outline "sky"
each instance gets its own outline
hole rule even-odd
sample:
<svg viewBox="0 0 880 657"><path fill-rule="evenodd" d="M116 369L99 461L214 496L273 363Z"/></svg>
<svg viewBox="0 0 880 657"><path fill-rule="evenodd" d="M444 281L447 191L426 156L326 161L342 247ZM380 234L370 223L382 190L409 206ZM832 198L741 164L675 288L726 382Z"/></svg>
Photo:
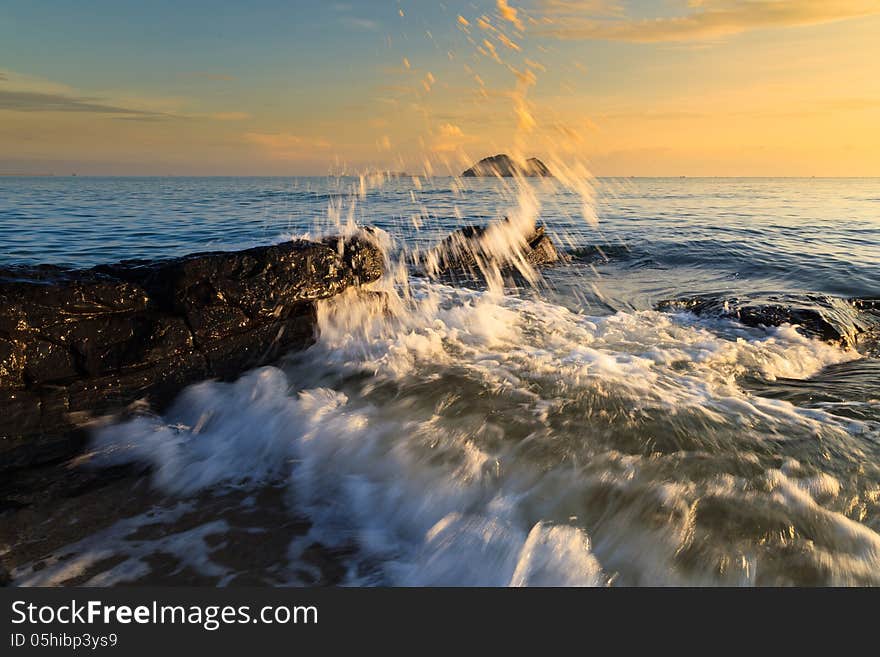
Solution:
<svg viewBox="0 0 880 657"><path fill-rule="evenodd" d="M0 5L0 174L193 175L323 175L388 170L447 175L487 155L503 152L555 162L577 162L598 176L880 176L880 0L482 0L478 1L354 0L350 2L151 0L4 0Z"/></svg>

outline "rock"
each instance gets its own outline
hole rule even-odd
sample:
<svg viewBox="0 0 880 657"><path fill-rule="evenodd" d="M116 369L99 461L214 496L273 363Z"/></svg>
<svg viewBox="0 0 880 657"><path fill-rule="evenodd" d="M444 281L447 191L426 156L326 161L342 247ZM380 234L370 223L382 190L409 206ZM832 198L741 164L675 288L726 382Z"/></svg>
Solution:
<svg viewBox="0 0 880 657"><path fill-rule="evenodd" d="M523 163L518 163L506 154L499 154L481 160L476 164L462 173L462 177L512 177L516 176L533 177L548 177L552 176L548 168L537 158L529 158Z"/></svg>
<svg viewBox="0 0 880 657"><path fill-rule="evenodd" d="M295 241L236 252L203 253L164 261L128 261L81 271L47 266L0 268L0 398L4 413L0 420L0 470L64 458L76 452L84 440L77 428L98 416L116 413L142 398L158 408L169 402L184 385L206 378L229 379L253 367L271 362L287 351L307 346L313 341L316 322L315 301L336 295L348 287L376 280L383 272L383 254L366 233L343 242L339 237L319 242Z"/></svg>
<svg viewBox="0 0 880 657"><path fill-rule="evenodd" d="M423 264L424 270L430 275L436 276L456 271L479 275L481 266L492 264L503 270L516 268L517 253L508 249L495 249L490 230L506 230L509 222L506 217L503 221L487 226L466 226L454 232L447 237L428 254ZM529 232L518 240L519 253L527 263L533 266L549 265L558 261L560 256L551 238L546 234L543 226L534 226Z"/></svg>
<svg viewBox="0 0 880 657"><path fill-rule="evenodd" d="M525 175L533 177L552 177L552 174L543 162L536 158L528 158L525 163Z"/></svg>
<svg viewBox="0 0 880 657"><path fill-rule="evenodd" d="M785 324L795 325L798 331L807 336L873 353L880 333L880 299L843 299L821 294L791 295L787 294L751 295L744 297L725 297L721 295L707 294L661 301L657 306L658 310L675 311L686 311L698 315L731 318L751 327L767 327Z"/></svg>
<svg viewBox="0 0 880 657"><path fill-rule="evenodd" d="M527 261L534 266L540 266L552 264L560 260L560 256L553 242L549 236L545 234L543 226L537 226L536 232L528 242L528 248L525 252L525 256Z"/></svg>

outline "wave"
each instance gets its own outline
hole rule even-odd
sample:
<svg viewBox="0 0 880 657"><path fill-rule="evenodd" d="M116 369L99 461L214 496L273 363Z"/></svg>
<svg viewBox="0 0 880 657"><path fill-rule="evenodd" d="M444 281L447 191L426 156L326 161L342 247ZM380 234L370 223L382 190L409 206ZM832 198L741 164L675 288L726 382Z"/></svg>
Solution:
<svg viewBox="0 0 880 657"><path fill-rule="evenodd" d="M516 585L880 583L880 535L858 518L876 516L880 500L867 482L877 481L878 424L753 394L740 384L743 379L808 378L830 365L852 361L857 353L803 336L792 327L748 328L734 321L645 311L590 318L545 301L412 279L404 293L349 294L319 306L320 338L316 345L279 366L259 369L232 383L205 382L187 390L164 418L140 418L100 431L93 446L104 463L135 459L149 464L160 489L184 496L215 486L253 486L283 478L296 507L310 515L313 535L328 546L357 545L345 580L350 584ZM818 469L832 455L831 467Z"/></svg>
<svg viewBox="0 0 880 657"><path fill-rule="evenodd" d="M287 557L294 564L315 541L345 554L343 584L413 585L685 585L880 584L880 424L872 413L842 411L838 404L811 404L782 389L858 362L863 356L846 342L832 344L803 333L794 314L770 326L719 310L697 316L688 305L659 310L619 310L600 316L577 311L541 295L548 282L519 251L541 215L541 197L523 181L504 191L509 207L478 235L478 249L469 254L483 281L473 289L445 284L417 239L401 246L380 229L367 233L384 251L386 275L375 284L317 304L319 336L312 348L228 383L209 381L188 388L163 417L143 416L97 430L92 441L92 462L100 466L136 461L149 467L154 485L165 494L189 500L209 492L283 486L291 507L311 520L307 539L291 541ZM583 274L573 285L592 286L585 264L616 260L655 267L649 247L574 252L570 271ZM328 203L330 231L342 235L359 231L357 205L369 181L361 177L360 189ZM128 571L142 575L143 549L127 549ZM199 560L213 573L212 556L199 546ZM516 269L516 288L504 272ZM583 218L595 217L584 199Z"/></svg>

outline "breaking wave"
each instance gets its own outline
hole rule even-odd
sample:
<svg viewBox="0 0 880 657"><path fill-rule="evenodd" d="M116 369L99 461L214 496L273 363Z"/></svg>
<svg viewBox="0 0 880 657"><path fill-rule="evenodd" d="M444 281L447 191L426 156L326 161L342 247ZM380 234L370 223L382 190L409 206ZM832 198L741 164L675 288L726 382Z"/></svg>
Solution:
<svg viewBox="0 0 880 657"><path fill-rule="evenodd" d="M312 536L329 546L355 546L345 580L349 584L462 585L880 584L880 533L860 520L878 517L878 424L752 393L744 380L806 379L831 365L855 360L858 353L805 337L792 327L748 328L733 321L647 311L588 317L528 293L513 295L492 289L470 290L415 277L371 291L350 292L319 305L320 338L315 346L275 367L257 369L233 383L206 382L189 388L163 418L142 417L100 431L94 445L104 464L135 459L151 465L156 486L182 497L217 486L247 487L283 480L293 505L312 519Z"/></svg>

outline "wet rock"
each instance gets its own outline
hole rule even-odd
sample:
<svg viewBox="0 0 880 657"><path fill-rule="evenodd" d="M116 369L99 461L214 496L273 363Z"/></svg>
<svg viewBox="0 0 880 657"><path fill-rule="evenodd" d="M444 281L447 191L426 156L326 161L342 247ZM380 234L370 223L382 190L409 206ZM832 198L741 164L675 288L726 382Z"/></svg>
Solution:
<svg viewBox="0 0 880 657"><path fill-rule="evenodd" d="M303 551L300 557L302 561L314 567L318 572L320 576L314 583L321 583L327 585L336 586L342 584L347 573L346 559L356 552L354 546L339 548L330 548L320 543L313 543Z"/></svg>
<svg viewBox="0 0 880 657"><path fill-rule="evenodd" d="M821 294L792 295L786 294L759 294L740 297L706 294L663 301L658 304L657 309L668 311L686 311L697 315L730 318L752 327L768 327L789 324L796 326L798 331L807 336L873 353L875 343L880 335L880 302L876 299L843 299Z"/></svg>
<svg viewBox="0 0 880 657"><path fill-rule="evenodd" d="M563 255L571 261L594 265L605 265L612 263L618 266L636 269L651 268L662 268L661 264L646 250L642 247L625 244L598 244L566 249Z"/></svg>
<svg viewBox="0 0 880 657"><path fill-rule="evenodd" d="M321 242L295 241L236 252L203 253L164 261L128 261L82 271L48 266L0 268L0 409L0 470L63 458L78 450L84 437L75 430L95 417L118 412L142 398L160 409L185 385L206 378L232 378L249 368L271 362L287 351L305 347L313 341L316 322L315 301L336 295L351 286L376 280L383 272L383 255L367 233L345 240L334 238Z"/></svg>
<svg viewBox="0 0 880 657"><path fill-rule="evenodd" d="M481 160L473 166L462 173L462 177L512 177L516 176L531 177L548 177L552 176L548 168L538 158L530 158L521 164L506 154L499 154Z"/></svg>
<svg viewBox="0 0 880 657"><path fill-rule="evenodd" d="M436 276L452 273L463 273L479 276L483 267L495 265L501 270L510 270L515 269L520 258L530 265L535 266L549 265L560 260L560 256L551 238L546 234L543 226L535 226L523 236L513 240L518 246L518 251L496 247L498 240L494 239L490 232L494 230L502 231L511 230L508 226L509 222L506 218L502 221L488 226L467 226L455 231L428 253L423 263L424 270L430 275Z"/></svg>
<svg viewBox="0 0 880 657"><path fill-rule="evenodd" d="M560 256L553 242L549 236L544 233L544 226L538 226L535 234L528 242L528 248L525 252L526 260L531 264L536 266L552 264L560 260Z"/></svg>

